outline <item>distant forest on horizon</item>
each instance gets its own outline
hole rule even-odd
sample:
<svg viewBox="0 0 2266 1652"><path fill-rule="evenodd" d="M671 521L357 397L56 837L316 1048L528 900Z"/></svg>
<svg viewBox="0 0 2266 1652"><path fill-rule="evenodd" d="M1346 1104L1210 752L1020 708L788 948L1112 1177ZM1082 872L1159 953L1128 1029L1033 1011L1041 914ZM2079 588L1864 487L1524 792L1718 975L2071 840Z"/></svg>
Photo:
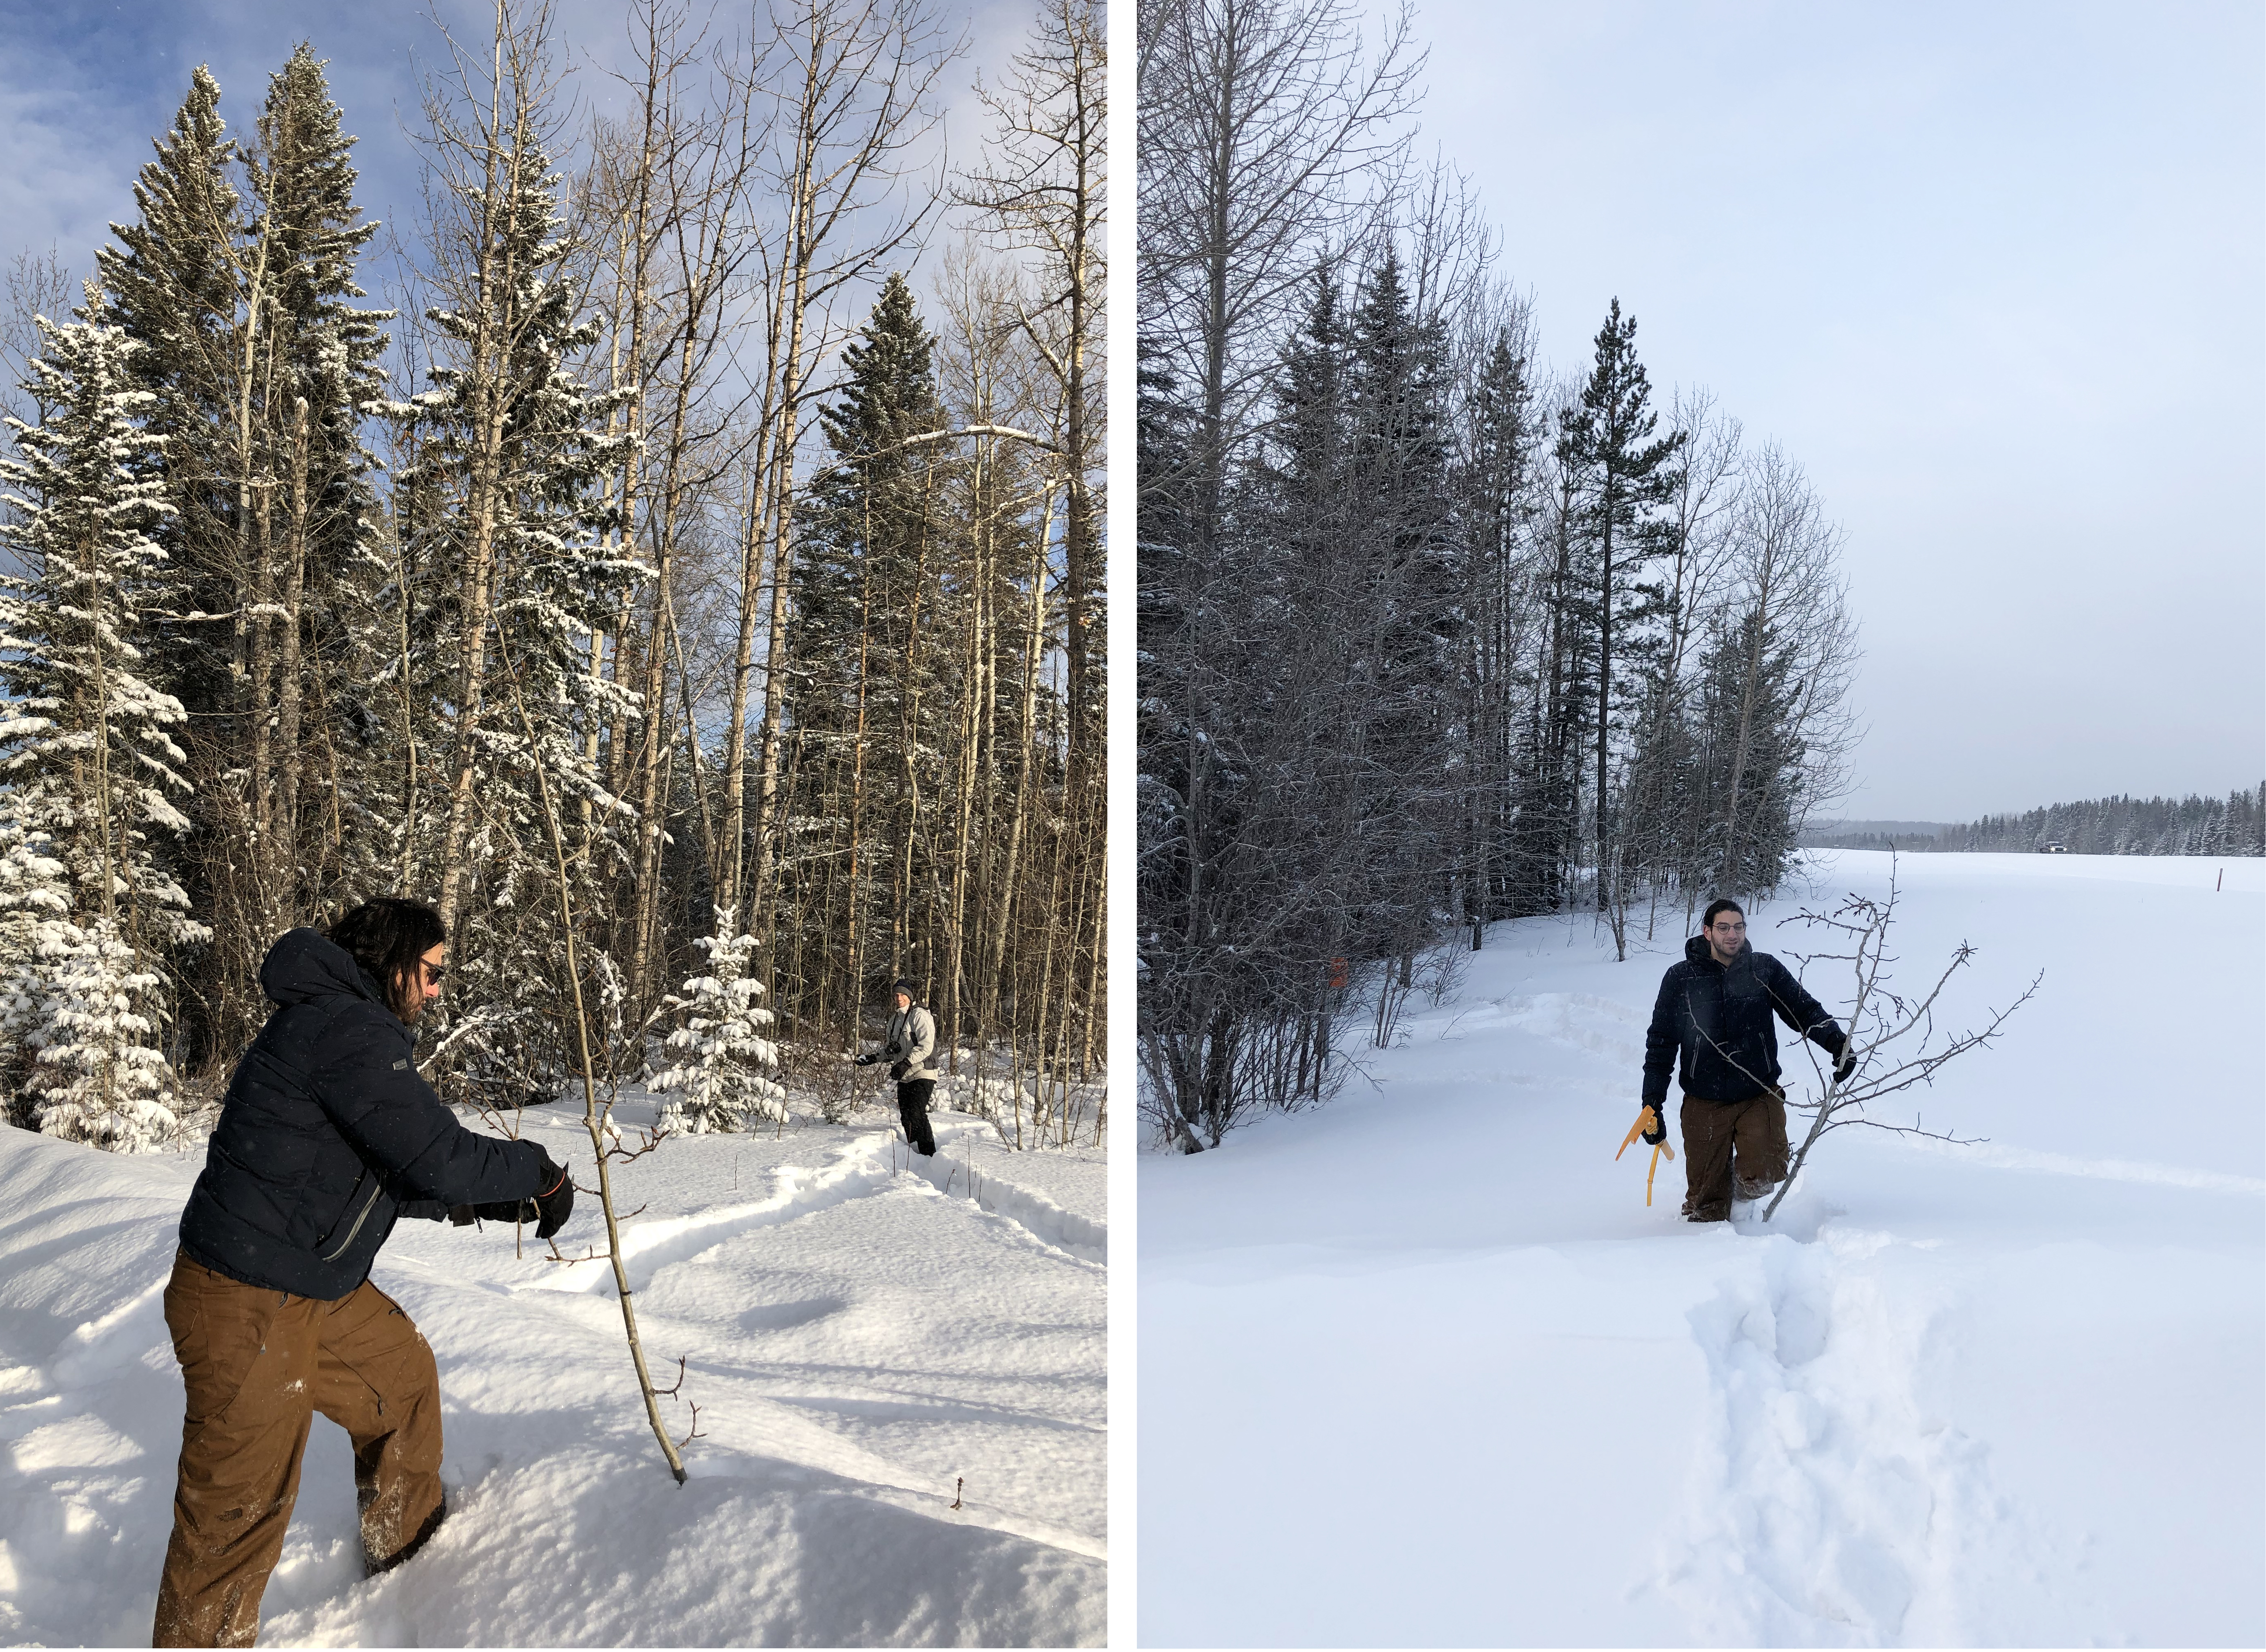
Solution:
<svg viewBox="0 0 2266 1652"><path fill-rule="evenodd" d="M1802 847L1926 852L2039 852L2057 842L2071 853L2137 855L2266 855L2266 783L2258 787L2235 790L2223 799L2192 793L2180 800L2124 794L2049 806L2017 814L1987 815L1971 822L1906 832L1845 830L1875 822L1826 822L1804 829Z"/></svg>

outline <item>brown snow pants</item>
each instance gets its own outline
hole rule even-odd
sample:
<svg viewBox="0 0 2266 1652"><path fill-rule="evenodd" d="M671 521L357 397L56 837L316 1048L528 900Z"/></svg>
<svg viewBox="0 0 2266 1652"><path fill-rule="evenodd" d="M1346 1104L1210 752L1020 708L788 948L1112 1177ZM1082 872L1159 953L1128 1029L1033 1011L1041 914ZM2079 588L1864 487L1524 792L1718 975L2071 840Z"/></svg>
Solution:
<svg viewBox="0 0 2266 1652"><path fill-rule="evenodd" d="M1743 1100L1725 1103L1685 1095L1679 1115L1685 1149L1687 1189L1683 1214L1696 1221L1728 1220L1736 1181L1778 1183L1787 1175L1789 1151L1786 1106L1781 1090L1766 1090Z"/></svg>
<svg viewBox="0 0 2266 1652"><path fill-rule="evenodd" d="M252 1646L257 1635L261 1593L284 1545L314 1411L347 1429L355 1451L355 1479L365 1561L375 1571L407 1558L437 1526L442 1510L441 1414L436 1368L430 1349L400 1306L367 1281L347 1297L330 1303L244 1284L178 1254L163 1305L187 1393L172 1529L156 1605L152 1646Z"/></svg>

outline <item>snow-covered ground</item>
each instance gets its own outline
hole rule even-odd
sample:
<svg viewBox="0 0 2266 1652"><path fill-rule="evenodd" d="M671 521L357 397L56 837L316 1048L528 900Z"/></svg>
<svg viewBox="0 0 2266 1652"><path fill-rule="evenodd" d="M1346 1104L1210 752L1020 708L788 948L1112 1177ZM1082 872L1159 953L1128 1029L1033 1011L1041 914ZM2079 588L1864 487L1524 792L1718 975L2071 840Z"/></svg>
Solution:
<svg viewBox="0 0 2266 1652"><path fill-rule="evenodd" d="M1139 1622L1144 1644L2260 1644L2266 1640L2266 864L2197 860L1926 855L1900 860L1899 982L1931 980L1961 939L1982 949L1947 996L1953 1026L1982 1020L2043 967L2043 985L1994 1046L1961 1057L1916 1102L1927 1124L1990 1140L1958 1150L1856 1129L1830 1135L1773 1222L1694 1227L1678 1221L1683 1166L1665 1163L1649 1210L1641 1154L1613 1155L1636 1110L1643 1034L1661 972L1681 951L1680 913L1621 965L1583 921L1500 924L1443 1003L1414 1002L1406 1037L1326 1108L1265 1121L1199 1157L1146 1153L1140 1165ZM1754 944L1780 955L1810 948L1790 919L1809 895L1886 888L1887 855L1817 856L1806 882L1751 916ZM1809 983L1832 1007L1843 988L1821 965Z"/></svg>
<svg viewBox="0 0 2266 1652"><path fill-rule="evenodd" d="M402 1222L372 1275L419 1322L440 1364L451 1515L422 1555L380 1580L362 1578L347 1436L318 1416L289 1539L265 1598L262 1645L1099 1644L1106 1633L1105 1162L1098 1150L1010 1153L978 1120L939 1113L935 1165L913 1159L877 1107L850 1126L674 1139L615 1172L632 1281L643 1343L663 1386L687 1360L682 1398L700 1407L686 1486L676 1486L644 1422L608 1268L515 1259L512 1232ZM169 1523L183 1401L160 1305L182 1204L202 1155L127 1159L0 1129L0 1643L145 1645ZM528 1113L527 1130L589 1185L590 1149L575 1108ZM560 1243L571 1254L604 1244L595 1199L582 1200ZM616 1115L627 1128L652 1119L651 1104L626 1100ZM692 1426L686 1403L662 1401L677 1435Z"/></svg>

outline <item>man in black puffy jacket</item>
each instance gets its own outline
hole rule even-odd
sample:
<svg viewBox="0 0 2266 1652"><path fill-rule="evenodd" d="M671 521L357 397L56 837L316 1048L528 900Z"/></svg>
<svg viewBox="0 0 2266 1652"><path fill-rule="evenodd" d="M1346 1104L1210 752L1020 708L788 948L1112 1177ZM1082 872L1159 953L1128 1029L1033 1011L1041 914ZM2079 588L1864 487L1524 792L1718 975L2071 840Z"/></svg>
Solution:
<svg viewBox="0 0 2266 1652"><path fill-rule="evenodd" d="M1755 952L1747 941L1745 916L1736 902L1719 898L1706 910L1703 933L1687 941L1685 960L1665 972L1648 1033L1643 1081L1643 1139L1656 1144L1665 1138L1665 1104L1671 1066L1678 1068L1687 1193L1682 1213L1695 1223L1727 1220L1733 1200L1765 1197L1787 1174L1789 1143L1774 1024L1778 1019L1838 1058L1836 1078L1845 1078L1855 1064L1840 1027L1775 957Z"/></svg>
<svg viewBox="0 0 2266 1652"><path fill-rule="evenodd" d="M443 1516L440 1402L434 1356L404 1311L368 1280L371 1262L398 1217L529 1219L547 1239L572 1210L572 1182L537 1145L467 1131L414 1070L413 1024L439 990L447 949L439 914L416 902L383 899L355 909L329 932L296 928L275 943L261 968L262 989L277 1007L238 1065L185 1213L164 1307L187 1393L174 1520L156 1610L153 1645L251 1646L258 1633L259 1600L285 1538L313 1412L321 1410L352 1436L365 1562L373 1572L399 1564L424 1543Z"/></svg>

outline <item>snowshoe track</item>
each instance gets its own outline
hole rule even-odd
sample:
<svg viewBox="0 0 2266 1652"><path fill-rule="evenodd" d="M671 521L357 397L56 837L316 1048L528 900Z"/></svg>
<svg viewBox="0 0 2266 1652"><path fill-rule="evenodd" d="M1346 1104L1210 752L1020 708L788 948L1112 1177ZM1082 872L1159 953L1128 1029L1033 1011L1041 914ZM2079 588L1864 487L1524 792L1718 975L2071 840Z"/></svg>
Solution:
<svg viewBox="0 0 2266 1652"><path fill-rule="evenodd" d="M1042 1246L1081 1265L1107 1266L1107 1226L1064 1209L1046 1195L941 1151L932 1160L906 1151L894 1129L863 1132L838 1149L830 1161L816 1168L786 1165L773 1171L775 1193L767 1200L704 1211L697 1216L624 1222L622 1245L625 1265L633 1267L632 1288L659 1268L686 1261L740 1234L793 1220L883 1191L906 1173L925 1181L944 1195L969 1200ZM535 1288L587 1292L613 1288L602 1253ZM990 1124L942 1124L938 1135L940 1150L959 1137L991 1129Z"/></svg>
<svg viewBox="0 0 2266 1652"><path fill-rule="evenodd" d="M1692 1471L1687 1536L1663 1568L1662 1584L1683 1599L1700 1638L1722 1643L1847 1645L1963 1642L1955 1578L1981 1541L1999 1548L2025 1541L2011 1504L1992 1488L1985 1446L1948 1424L1936 1402L1938 1369L1961 1305L1926 1286L1914 1249L1879 1234L1827 1228L1814 1244L1780 1235L1739 1241L1755 1246L1754 1260L1688 1316L1711 1374L1710 1414Z"/></svg>

